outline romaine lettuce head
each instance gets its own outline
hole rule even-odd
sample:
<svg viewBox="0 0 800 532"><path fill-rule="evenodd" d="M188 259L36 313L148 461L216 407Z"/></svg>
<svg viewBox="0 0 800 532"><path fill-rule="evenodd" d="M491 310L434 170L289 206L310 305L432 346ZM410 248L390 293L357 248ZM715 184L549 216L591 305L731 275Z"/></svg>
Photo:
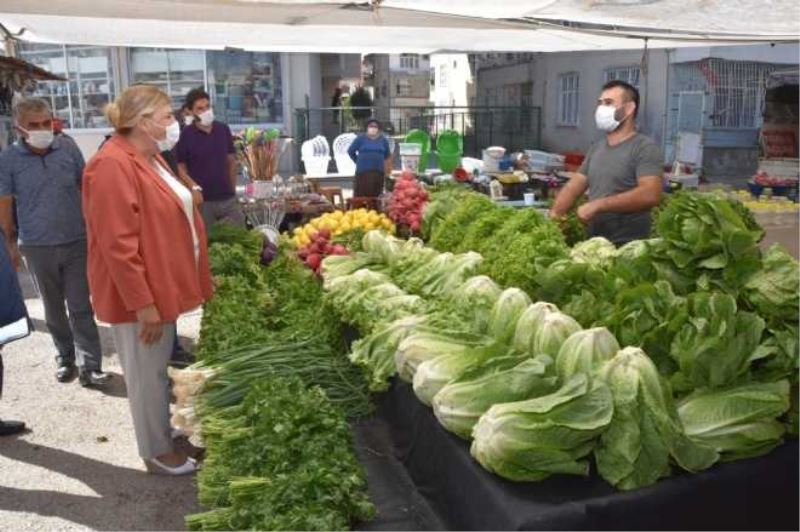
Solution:
<svg viewBox="0 0 800 532"><path fill-rule="evenodd" d="M476 272L483 260L482 256L475 252L469 252L456 255L444 277L442 286L439 293L446 295L451 294L469 278Z"/></svg>
<svg viewBox="0 0 800 532"><path fill-rule="evenodd" d="M713 448L722 454L722 460L734 460L766 454L782 442L785 426L776 420L790 408L790 386L788 381L782 380L777 382L748 384L721 390L699 390L688 396L679 402L677 411L686 433L691 440Z"/></svg>
<svg viewBox="0 0 800 532"><path fill-rule="evenodd" d="M491 310L488 333L498 341L503 342L510 343L513 337L518 319L525 310L532 302L526 293L516 288L510 288L504 290Z"/></svg>
<svg viewBox="0 0 800 532"><path fill-rule="evenodd" d="M372 333L354 342L349 358L352 363L363 368L371 391L381 391L388 388L388 380L396 371L394 360L394 355L400 342L426 321L427 317L411 315L394 321L385 326L378 328Z"/></svg>
<svg viewBox="0 0 800 532"><path fill-rule="evenodd" d="M546 354L555 359L562 345L570 335L581 330L580 324L568 315L558 312L548 312L542 319L534 339L533 349L536 354Z"/></svg>
<svg viewBox="0 0 800 532"><path fill-rule="evenodd" d="M505 356L507 352L507 347L495 342L490 345L472 347L463 351L439 356L420 363L413 377L413 387L415 394L421 402L430 406L434 397L445 385L464 374L468 370L477 367L493 358Z"/></svg>
<svg viewBox="0 0 800 532"><path fill-rule="evenodd" d="M440 423L448 430L465 439L469 439L473 428L479 419L492 405L523 400L551 393L557 388L557 380L552 371L552 359L543 355L538 357L522 359L518 356L501 357L490 361L482 367L479 376L467 379L465 374L445 386L433 397L433 411Z"/></svg>
<svg viewBox="0 0 800 532"><path fill-rule="evenodd" d="M597 436L603 432L611 421L613 410L613 399L608 388L601 380L591 380L587 374L577 374L554 393L528 400L494 405L480 418L473 431L472 456L486 469L508 479L518 481L536 481L556 473L588 475L589 469L588 462L580 460L592 451Z"/></svg>
<svg viewBox="0 0 800 532"><path fill-rule="evenodd" d="M483 344L484 340L465 334L428 331L415 332L407 336L400 342L394 355L394 361L400 378L408 382L412 382L419 365L428 360L445 355L459 354L475 346Z"/></svg>
<svg viewBox="0 0 800 532"><path fill-rule="evenodd" d="M676 393L684 394L703 387L720 388L748 381L755 357L763 355L758 349L765 326L764 320L755 314L739 310L735 299L727 294L716 292L698 292L688 297L689 318L673 338L670 355L678 365L679 371L671 376L671 383Z"/></svg>
<svg viewBox="0 0 800 532"><path fill-rule="evenodd" d="M775 244L768 249L763 258L763 269L751 278L744 287L743 298L752 309L774 326L787 323L796 325L798 320L798 303L800 299L800 265L780 244Z"/></svg>
<svg viewBox="0 0 800 532"><path fill-rule="evenodd" d="M358 270L368 266L369 261L360 254L353 254L351 255L331 255L323 259L321 267L322 274L324 281L324 289L329 289L331 283L334 279L352 274Z"/></svg>
<svg viewBox="0 0 800 532"><path fill-rule="evenodd" d="M556 360L556 372L564 382L575 374L581 372L592 373L619 351L620 347L614 335L607 329L603 327L597 327L591 329L579 331L572 334L565 340L558 352Z"/></svg>
<svg viewBox="0 0 800 532"><path fill-rule="evenodd" d="M542 320L545 315L552 312L558 312L558 308L554 305L550 303L540 301L528 306L519 319L515 328L515 332L513 342L513 346L516 351L521 354L526 354L535 355L534 349L534 340L536 336Z"/></svg>
<svg viewBox="0 0 800 532"><path fill-rule="evenodd" d="M401 241L390 235L380 230L372 230L365 234L362 241L362 245L364 252L386 264L390 264L397 259L401 250Z"/></svg>
<svg viewBox="0 0 800 532"><path fill-rule="evenodd" d="M684 468L694 471L708 467L716 461L719 455L712 449L694 444L685 437L677 417L669 388L653 363L641 349L634 347L626 347L605 363L598 373L597 379L604 381L610 389L614 400L614 414L607 431L603 433L595 451L598 471L608 482L620 489L629 490L653 484L660 478L669 474L670 455Z"/></svg>
<svg viewBox="0 0 800 532"><path fill-rule="evenodd" d="M502 290L494 281L487 276L482 275L470 277L451 293L447 301L448 306L459 316L465 317L471 323L471 327L475 332L484 333L488 330L491 309L500 297Z"/></svg>

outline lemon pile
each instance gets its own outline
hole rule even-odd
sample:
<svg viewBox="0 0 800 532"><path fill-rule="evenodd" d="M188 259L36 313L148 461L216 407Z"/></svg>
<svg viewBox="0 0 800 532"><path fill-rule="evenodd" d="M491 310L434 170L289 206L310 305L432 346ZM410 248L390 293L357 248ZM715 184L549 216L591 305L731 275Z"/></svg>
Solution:
<svg viewBox="0 0 800 532"><path fill-rule="evenodd" d="M800 209L800 204L792 202L788 198L779 196L769 198L762 196L757 199L753 198L749 192L743 191L738 191L734 193L736 198L740 200L745 206L755 213L797 213Z"/></svg>
<svg viewBox="0 0 800 532"><path fill-rule="evenodd" d="M315 218L305 225L294 230L292 240L296 247L309 245L313 237L320 229L328 229L333 236L338 236L359 228L365 232L378 229L384 230L391 234L395 233L395 224L386 216L376 211L363 208L349 211L334 211Z"/></svg>

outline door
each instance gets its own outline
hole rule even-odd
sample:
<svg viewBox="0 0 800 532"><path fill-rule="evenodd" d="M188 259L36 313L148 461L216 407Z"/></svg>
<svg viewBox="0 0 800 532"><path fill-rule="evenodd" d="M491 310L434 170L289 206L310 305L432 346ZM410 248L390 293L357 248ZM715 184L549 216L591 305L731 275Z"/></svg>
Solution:
<svg viewBox="0 0 800 532"><path fill-rule="evenodd" d="M702 167L702 134L705 112L705 93L700 91L693 91L689 92L680 92L678 100L677 133L677 140L676 159L682 162L691 164L697 167Z"/></svg>

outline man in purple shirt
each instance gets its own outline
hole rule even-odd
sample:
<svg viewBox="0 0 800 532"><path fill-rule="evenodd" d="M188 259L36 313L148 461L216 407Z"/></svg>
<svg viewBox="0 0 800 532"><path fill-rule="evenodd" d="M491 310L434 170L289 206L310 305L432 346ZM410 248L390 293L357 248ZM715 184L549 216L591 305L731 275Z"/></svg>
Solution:
<svg viewBox="0 0 800 532"><path fill-rule="evenodd" d="M195 195L201 192L203 201L200 208L207 229L215 223L220 222L244 226L244 215L235 195L238 173L238 168L232 134L228 126L221 122L215 121L209 95L201 88L191 90L186 96L185 108L196 117L192 125L186 126L181 133L180 139L175 149L180 176L184 182L189 182Z"/></svg>

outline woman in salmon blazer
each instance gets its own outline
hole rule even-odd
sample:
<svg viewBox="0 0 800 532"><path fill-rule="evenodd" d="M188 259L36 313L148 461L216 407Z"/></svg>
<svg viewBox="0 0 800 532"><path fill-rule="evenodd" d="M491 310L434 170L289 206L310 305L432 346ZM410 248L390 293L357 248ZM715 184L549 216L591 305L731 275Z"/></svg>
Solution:
<svg viewBox="0 0 800 532"><path fill-rule="evenodd" d="M194 208L191 192L171 172L159 153L172 148L179 138L179 126L173 116L168 95L155 86L137 85L126 90L105 111L116 133L91 160L85 169L82 193L88 240L88 277L95 310L99 320L110 323L124 373L139 452L150 472L169 475L189 474L197 469L196 461L174 449L170 424L167 366L172 349L176 321L179 315L202 305L212 294L205 230L200 213Z"/></svg>

